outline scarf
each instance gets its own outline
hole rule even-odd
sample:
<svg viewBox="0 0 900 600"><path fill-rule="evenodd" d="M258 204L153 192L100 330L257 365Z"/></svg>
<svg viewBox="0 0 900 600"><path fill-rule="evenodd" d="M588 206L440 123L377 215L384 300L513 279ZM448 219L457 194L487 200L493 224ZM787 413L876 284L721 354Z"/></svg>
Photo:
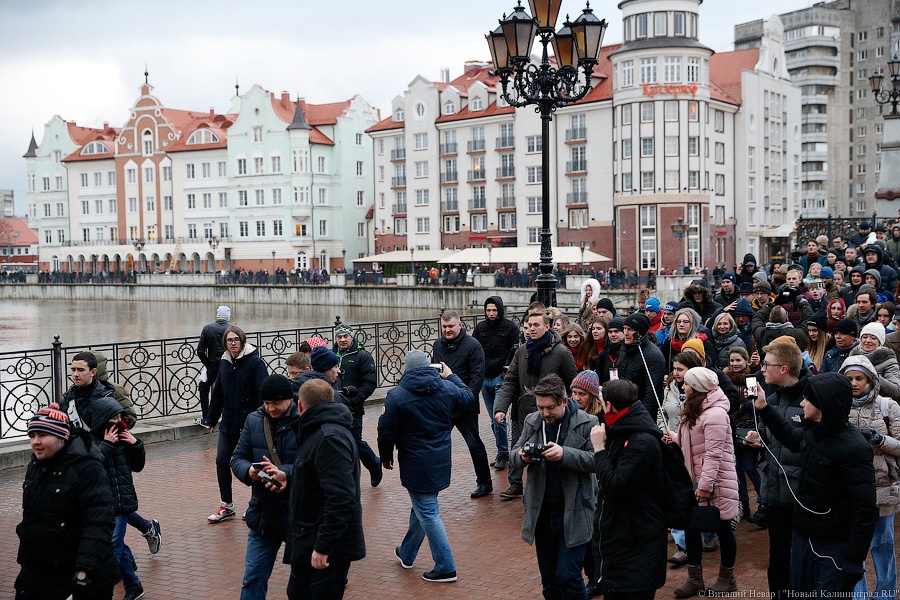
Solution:
<svg viewBox="0 0 900 600"><path fill-rule="evenodd" d="M595 344L597 353L598 355L602 353L606 345L606 340L605 338L602 340L595 340Z"/></svg>
<svg viewBox="0 0 900 600"><path fill-rule="evenodd" d="M631 405L623 409L619 410L615 413L605 413L605 422L607 426L612 426L622 417L630 411Z"/></svg>
<svg viewBox="0 0 900 600"><path fill-rule="evenodd" d="M530 340L526 342L527 362L527 373L537 376L540 374L541 360L542 352L550 345L551 337L550 332L546 332L542 337L536 340Z"/></svg>

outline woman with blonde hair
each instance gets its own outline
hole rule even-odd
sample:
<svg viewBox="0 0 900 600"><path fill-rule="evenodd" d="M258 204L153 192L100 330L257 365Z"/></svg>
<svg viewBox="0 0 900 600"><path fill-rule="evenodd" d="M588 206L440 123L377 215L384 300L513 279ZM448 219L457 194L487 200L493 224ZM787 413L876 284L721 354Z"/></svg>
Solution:
<svg viewBox="0 0 900 600"><path fill-rule="evenodd" d="M823 313L817 313L809 320L804 324L809 342L807 347L807 351L810 359L815 366L817 371L821 369L826 350L832 337L828 330L828 319Z"/></svg>
<svg viewBox="0 0 900 600"><path fill-rule="evenodd" d="M721 370L729 365L729 359L730 351L735 347L741 347L746 349L745 343L740 337L736 322L732 316L728 313L722 312L715 318L712 333L712 340L717 354L713 357L714 365Z"/></svg>

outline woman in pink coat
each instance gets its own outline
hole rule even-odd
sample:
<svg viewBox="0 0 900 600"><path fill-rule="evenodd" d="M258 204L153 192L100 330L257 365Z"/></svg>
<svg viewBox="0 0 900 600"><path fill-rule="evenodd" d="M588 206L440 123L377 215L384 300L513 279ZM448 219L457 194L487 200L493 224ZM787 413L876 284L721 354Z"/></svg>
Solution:
<svg viewBox="0 0 900 600"><path fill-rule="evenodd" d="M720 543L720 566L718 578L708 589L713 592L731 592L737 589L734 573L737 545L731 522L738 514L739 498L731 428L728 415L729 400L718 386L718 376L711 370L704 367L694 367L685 372L683 390L686 397L676 440L681 444L687 469L696 485L695 493L699 504L704 505L708 502L721 510L718 534ZM685 584L675 590L675 595L681 599L694 596L706 590L702 573L702 544L700 531L686 531L689 577Z"/></svg>

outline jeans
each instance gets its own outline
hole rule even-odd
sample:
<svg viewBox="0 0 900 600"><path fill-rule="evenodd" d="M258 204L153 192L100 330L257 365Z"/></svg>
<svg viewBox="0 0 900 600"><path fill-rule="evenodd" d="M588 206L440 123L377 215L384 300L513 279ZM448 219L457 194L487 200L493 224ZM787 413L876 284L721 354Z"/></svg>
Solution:
<svg viewBox="0 0 900 600"><path fill-rule="evenodd" d="M733 568L735 564L737 549L737 545L734 531L731 526L731 520L719 520L719 528L718 532L720 557L720 566L727 568ZM685 537L686 549L689 565L702 565L702 551L701 534L697 531L685 531Z"/></svg>
<svg viewBox="0 0 900 600"><path fill-rule="evenodd" d="M790 576L791 588L794 592L819 592L818 598L828 597L823 596L821 592L839 592L842 578L842 571L836 566L844 563L846 543L819 540L815 540L793 533L792 539Z"/></svg>
<svg viewBox="0 0 900 600"><path fill-rule="evenodd" d="M768 524L769 544L769 564L767 572L769 589L774 599L784 599L792 597L788 593L791 588L792 543L793 527L793 507L780 505L766 505L766 516Z"/></svg>
<svg viewBox="0 0 900 600"><path fill-rule="evenodd" d="M126 544L124 540L128 522L127 515L116 515L112 541L114 553L117 561L125 590L130 591L135 589L140 586L140 581L134 571L132 566L134 558L130 549Z"/></svg>
<svg viewBox="0 0 900 600"><path fill-rule="evenodd" d="M289 580L287 590L287 596L289 600L339 600L343 599L350 562L338 562L330 559L328 567L322 570L314 569L308 561L293 567Z"/></svg>
<svg viewBox="0 0 900 600"><path fill-rule="evenodd" d="M205 422L207 418L208 412L210 393L213 386L216 380L218 371L218 364L213 368L207 366L207 381L203 382L199 382L198 387L199 399L203 421Z"/></svg>
<svg viewBox="0 0 900 600"><path fill-rule="evenodd" d="M245 561L245 567L240 596L241 600L265 600L267 595L268 581L272 572L278 551L282 544L281 538L264 536L251 529L248 534Z"/></svg>
<svg viewBox="0 0 900 600"><path fill-rule="evenodd" d="M761 486L761 476L758 468L759 450L743 446L736 443L734 447L736 465L736 471L739 487L739 498L741 502L749 502L749 493L746 478L749 478L757 495L757 504L761 504L761 498L760 494Z"/></svg>
<svg viewBox="0 0 900 600"><path fill-rule="evenodd" d="M236 434L225 433L220 431L217 443L216 466L216 472L221 501L227 504L233 504L232 485L232 472L230 468L230 464L231 458L240 438L240 434Z"/></svg>
<svg viewBox="0 0 900 600"><path fill-rule="evenodd" d="M467 444L473 463L476 475L476 479L477 485L481 485L492 486L492 482L490 466L488 461L486 449L480 437L478 426L478 413L458 415L454 420L453 424L459 431Z"/></svg>
<svg viewBox="0 0 900 600"><path fill-rule="evenodd" d="M151 527L151 523L136 512L134 512L127 515L127 524L139 530L143 534L148 532Z"/></svg>
<svg viewBox="0 0 900 600"><path fill-rule="evenodd" d="M685 531L683 530L672 529L671 534L674 542L678 550L684 551L686 550ZM716 537L717 533L706 532L702 532L702 542L707 543Z"/></svg>
<svg viewBox="0 0 900 600"><path fill-rule="evenodd" d="M362 439L363 423L363 415L352 417L351 431L355 439L358 451L359 459L363 466L370 472L380 466L380 460L370 446Z"/></svg>
<svg viewBox="0 0 900 600"><path fill-rule="evenodd" d="M587 594L581 573L587 544L583 544L570 548L566 544L564 525L564 506L544 506L541 511L535 529L534 543L542 584L543 597L548 600L587 600Z"/></svg>
<svg viewBox="0 0 900 600"><path fill-rule="evenodd" d="M400 556L405 564L413 564L424 539L427 535L433 559L435 563L434 570L439 573L455 572L456 568L446 531L439 512L438 493L419 493L408 490L412 505L408 529L399 549Z"/></svg>
<svg viewBox="0 0 900 600"><path fill-rule="evenodd" d="M496 396L502 386L503 380L502 376L491 378L485 378L483 382L482 391L482 398L488 414L491 419L491 426L495 439L496 448L498 453L503 454L508 453L507 437L505 427L497 422L494 417L494 407Z"/></svg>
<svg viewBox="0 0 900 600"><path fill-rule="evenodd" d="M872 598L894 598L897 591L897 561L894 551L894 514L882 517L876 521L875 530L871 546L871 554L876 574L876 588ZM866 579L864 576L856 585L854 592L861 592L855 597L864 598L868 591Z"/></svg>

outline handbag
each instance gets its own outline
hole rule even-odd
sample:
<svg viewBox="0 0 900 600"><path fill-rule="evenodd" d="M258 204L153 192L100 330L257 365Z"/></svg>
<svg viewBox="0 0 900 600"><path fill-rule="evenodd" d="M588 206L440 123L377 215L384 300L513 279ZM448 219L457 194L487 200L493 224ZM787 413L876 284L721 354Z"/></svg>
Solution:
<svg viewBox="0 0 900 600"><path fill-rule="evenodd" d="M720 523L720 511L718 507L711 505L709 498L707 498L707 505L698 505L693 507L690 521L685 531L694 531L714 533L719 531Z"/></svg>

